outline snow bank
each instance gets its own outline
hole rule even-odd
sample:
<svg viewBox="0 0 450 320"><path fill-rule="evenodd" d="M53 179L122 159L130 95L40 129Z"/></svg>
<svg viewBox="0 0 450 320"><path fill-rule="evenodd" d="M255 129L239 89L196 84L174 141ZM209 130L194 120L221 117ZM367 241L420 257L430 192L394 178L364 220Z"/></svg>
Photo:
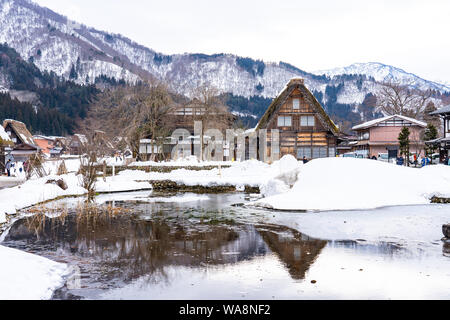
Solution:
<svg viewBox="0 0 450 320"><path fill-rule="evenodd" d="M138 170L135 174L123 174L122 172L117 175L113 177L107 177L105 182L102 178L98 178L96 183L95 188L97 192L115 192L130 191L146 189L150 189L152 188L151 184L145 181L138 182L134 180L140 180L140 175Z"/></svg>
<svg viewBox="0 0 450 320"><path fill-rule="evenodd" d="M79 158L75 158L69 159L65 158L67 159L55 160L49 160L44 162L43 165L44 169L47 174L52 174L56 175L60 164L64 161L67 171L68 172L78 172L80 167L80 162Z"/></svg>
<svg viewBox="0 0 450 320"><path fill-rule="evenodd" d="M0 300L29 300L50 299L54 290L60 287L64 284L64 278L68 273L68 265L55 262L48 259L24 252L18 250L0 246Z"/></svg>
<svg viewBox="0 0 450 320"><path fill-rule="evenodd" d="M54 199L63 196L76 196L85 194L87 191L80 186L80 177L73 173L59 176L49 176L33 180L28 180L23 184L13 188L9 188L0 190L0 223L6 222L5 214L15 214L16 211L45 201ZM102 178L98 178L96 185L96 192L108 192L129 191L146 189L150 189L151 185L147 182L136 182L133 177L139 177L135 175L130 176L123 175L112 177L107 177L105 182ZM46 184L47 181L52 179L57 180L62 178L67 184L68 188L64 190L54 184Z"/></svg>
<svg viewBox="0 0 450 320"><path fill-rule="evenodd" d="M164 173L158 172L151 172L147 173L143 171L131 170L122 171L119 175L125 175L133 178L137 180L170 180L180 184L191 186L197 185L206 187L219 186L234 186L240 191L244 186L261 187L265 188L265 192L272 194L285 191L295 182L298 173L303 164L291 156L284 156L283 158L275 162L271 165L255 160L251 160L243 162L235 162L231 167L222 169L216 168L210 170L194 171L196 170L179 169ZM277 180L274 182L270 181Z"/></svg>
<svg viewBox="0 0 450 320"><path fill-rule="evenodd" d="M417 244L437 242L437 251L442 251L442 244L440 240L443 236L442 231L442 225L450 221L450 209L448 205L442 204L429 204L425 205L403 206L386 207L369 210L336 211L304 212L276 212L264 213L265 222L289 227L309 236L315 238L331 240L354 240L363 239L369 242L381 242L379 241L398 243L411 248L416 248Z"/></svg>
<svg viewBox="0 0 450 320"><path fill-rule="evenodd" d="M441 165L429 166L421 169L409 168L367 159L341 158L325 158L311 161L303 166L297 180L292 189L284 193L258 200L252 204L264 207L286 210L336 210L369 209L386 206L425 204L429 203L432 196L450 197L450 167Z"/></svg>
<svg viewBox="0 0 450 320"><path fill-rule="evenodd" d="M260 186L261 194L266 197L286 192L292 187L297 180L301 167L303 163L298 161L291 155L287 155L282 157L279 161L274 162L271 167L272 173L276 175Z"/></svg>
<svg viewBox="0 0 450 320"><path fill-rule="evenodd" d="M78 177L74 173L61 176L48 176L43 178L32 180L27 180L24 184L11 188L0 190L0 215L5 213L10 214L14 214L18 210L31 206L35 204L62 196L69 195L82 195L87 191L79 185ZM64 190L54 184L45 184L50 179L59 179L64 178L68 186L68 190Z"/></svg>

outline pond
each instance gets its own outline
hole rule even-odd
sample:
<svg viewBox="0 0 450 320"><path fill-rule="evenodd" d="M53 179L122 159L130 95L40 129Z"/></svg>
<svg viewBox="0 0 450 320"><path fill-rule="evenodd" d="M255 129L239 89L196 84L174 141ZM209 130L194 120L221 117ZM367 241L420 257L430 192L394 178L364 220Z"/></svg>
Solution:
<svg viewBox="0 0 450 320"><path fill-rule="evenodd" d="M244 194L157 194L149 192L136 192L101 196L96 200L113 208L121 208L125 213L84 219L76 212L76 199L59 200L58 204L66 206L67 213L60 217L41 220L23 218L14 223L5 237L3 245L33 253L71 265L73 272L66 286L56 291L52 299L410 299L450 299L450 249L442 243L427 244L422 250L420 244L413 250L400 241L367 241L360 239L330 240L312 237L301 232L302 226L293 228L279 221L270 211L245 208L234 204L246 202L249 196ZM435 207L425 207L432 211Z"/></svg>

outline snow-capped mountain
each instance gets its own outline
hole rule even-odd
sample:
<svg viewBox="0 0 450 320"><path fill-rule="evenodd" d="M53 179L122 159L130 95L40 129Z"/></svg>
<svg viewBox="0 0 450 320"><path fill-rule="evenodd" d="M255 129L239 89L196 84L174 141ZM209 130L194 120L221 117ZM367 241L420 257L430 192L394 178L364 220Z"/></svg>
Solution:
<svg viewBox="0 0 450 320"><path fill-rule="evenodd" d="M358 107L370 93L376 93L380 86L379 82L391 79L399 79L404 83L424 89L431 89L450 92L450 87L426 80L393 67L375 63L355 64L349 67L315 73L309 73L283 62L265 62L228 54L207 55L203 54L187 54L165 55L138 44L126 37L97 30L77 23L46 8L41 7L28 0L0 0L0 43L5 42L19 53L24 59L34 62L39 69L50 71L81 84L92 83L101 75L122 79L132 83L140 79L156 78L167 82L173 91L190 97L197 86L207 83L216 87L219 91L245 97L259 96L267 98L274 98L292 77L301 77L305 79L305 84L327 108L332 109L344 104L355 113L360 114ZM0 74L0 85L8 89L8 79Z"/></svg>
<svg viewBox="0 0 450 320"><path fill-rule="evenodd" d="M333 77L337 75L350 74L362 74L368 77L372 77L379 82L394 82L424 90L431 89L443 92L450 92L450 86L446 84L442 84L420 78L416 75L395 67L376 62L370 62L366 63L355 63L346 67L335 68L328 70L322 70L313 72L314 74L321 75L326 75L330 77Z"/></svg>

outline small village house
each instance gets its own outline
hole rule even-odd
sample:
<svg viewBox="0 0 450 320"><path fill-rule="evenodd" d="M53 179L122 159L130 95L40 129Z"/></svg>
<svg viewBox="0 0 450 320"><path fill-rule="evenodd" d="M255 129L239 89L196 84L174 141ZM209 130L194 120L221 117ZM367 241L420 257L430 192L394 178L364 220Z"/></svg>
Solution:
<svg viewBox="0 0 450 320"><path fill-rule="evenodd" d="M40 147L43 154L51 158L57 158L66 153L67 149L66 145L68 140L64 137L53 136L35 135L33 139L36 145Z"/></svg>
<svg viewBox="0 0 450 320"><path fill-rule="evenodd" d="M439 153L440 161L443 162L446 156L450 156L450 105L441 108L435 111L430 113L430 115L436 115L442 118L443 122L443 137L431 141L427 141L426 143L434 146L439 149Z"/></svg>
<svg viewBox="0 0 450 320"><path fill-rule="evenodd" d="M226 106L218 106L213 108L213 110L208 110L198 99L194 99L188 103L176 106L169 115L172 124L168 128L168 138L165 139L163 145L157 145L157 141L150 137L140 140L139 154L142 160L147 160L151 158L152 154L163 154L165 158L170 158L173 147L177 144L183 143L188 144L191 150L190 155L194 155L194 145L199 144L200 136L195 137L194 126L195 121L203 121L205 131L209 128L216 128L222 131L225 138L225 130L231 128L237 117L229 112ZM190 133L178 141L170 138L172 132L178 129L185 129Z"/></svg>
<svg viewBox="0 0 450 320"><path fill-rule="evenodd" d="M68 145L68 139L64 137L54 137L53 147L50 151L50 157L53 158L58 158L68 153L68 148L67 143Z"/></svg>
<svg viewBox="0 0 450 320"><path fill-rule="evenodd" d="M337 155L341 156L347 153L351 153L357 143L357 136L353 135L346 134L341 132L339 135L338 143L337 148Z"/></svg>
<svg viewBox="0 0 450 320"><path fill-rule="evenodd" d="M50 152L54 147L54 143L55 139L54 138L41 135L37 135L32 137L36 145L41 148L42 154L43 152L46 156L50 156Z"/></svg>
<svg viewBox="0 0 450 320"><path fill-rule="evenodd" d="M267 145L271 146L271 129L279 129L280 157L290 154L299 159L305 158L310 159L329 157L335 157L339 131L337 127L311 92L305 87L303 79L295 78L290 80L282 92L276 97L260 120L256 129L267 129ZM271 147L267 148L268 157L270 157Z"/></svg>
<svg viewBox="0 0 450 320"><path fill-rule="evenodd" d="M5 168L5 155L6 149L10 149L10 148L13 144L13 143L9 136L6 132L2 126L0 126L0 172L4 172Z"/></svg>
<svg viewBox="0 0 450 320"><path fill-rule="evenodd" d="M29 159L32 155L36 155L40 152L40 148L36 145L31 134L24 123L16 120L7 119L3 121L3 127L5 131L8 135L13 143L12 149L9 151L6 157L10 157L15 161L23 162Z"/></svg>
<svg viewBox="0 0 450 320"><path fill-rule="evenodd" d="M83 152L83 148L88 144L88 140L86 136L82 134L74 134L70 140L68 144L69 153L72 155L81 155Z"/></svg>
<svg viewBox="0 0 450 320"><path fill-rule="evenodd" d="M112 156L116 153L116 149L114 145L109 139L104 131L99 130L95 130L92 138L92 142L95 146L97 150L98 153L102 156Z"/></svg>
<svg viewBox="0 0 450 320"><path fill-rule="evenodd" d="M385 117L373 120L357 125L352 128L357 134L358 140L354 148L356 154L361 155L365 158L375 156L376 158L380 154L388 153L388 158L396 158L399 154L399 144L398 137L403 127L408 127L410 131L410 153L424 156L424 143L421 138L423 130L427 127L426 123L415 119L400 115L391 115Z"/></svg>

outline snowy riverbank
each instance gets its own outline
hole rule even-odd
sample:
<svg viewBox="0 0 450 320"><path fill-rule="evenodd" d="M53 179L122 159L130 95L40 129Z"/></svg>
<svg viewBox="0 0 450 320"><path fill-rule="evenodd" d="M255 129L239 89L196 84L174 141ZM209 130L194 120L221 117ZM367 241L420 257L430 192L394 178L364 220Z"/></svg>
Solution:
<svg viewBox="0 0 450 320"><path fill-rule="evenodd" d="M36 204L62 197L69 196L80 196L88 192L80 186L80 177L74 173L70 173L59 176L49 176L42 178L27 181L21 185L11 188L0 190L0 224L6 222L6 215L14 214L19 210L32 206ZM119 175L112 177L107 177L105 182L102 178L98 178L96 185L96 192L114 192L131 191L147 189L151 189L151 185L147 182L136 182L134 178L129 175ZM68 187L65 191L54 184L47 184L46 182L52 179L56 180L63 179L66 183Z"/></svg>
<svg viewBox="0 0 450 320"><path fill-rule="evenodd" d="M37 300L50 299L54 291L58 288L64 285L65 277L69 271L67 264L57 263L45 258L18 250L0 246L0 283L0 300Z"/></svg>
<svg viewBox="0 0 450 320"><path fill-rule="evenodd" d="M429 166L419 169L398 166L374 160L347 158L324 158L311 161L302 167L297 181L289 191L261 199L253 203L254 205L269 208L283 210L341 210L372 209L387 206L428 204L433 196L450 197L450 166L439 165Z"/></svg>
<svg viewBox="0 0 450 320"><path fill-rule="evenodd" d="M210 187L223 186L230 186L241 192L245 186L258 187L263 198L251 203L251 205L283 210L344 210L371 209L387 206L428 204L433 196L450 197L450 167L441 165L430 166L420 169L403 167L372 160L345 158L332 158L316 159L304 165L291 156L286 156L270 165L256 160L234 163L228 168L217 168L210 170L195 170L179 169L168 172L146 172L138 170L125 170L113 177L107 177L105 182L101 177L97 179L96 192L118 192L151 189L150 180L169 180L181 185ZM60 176L52 176L28 181L17 187L0 190L0 223L5 223L5 214L13 214L18 210L63 196L76 196L85 194L86 190L81 187L75 172ZM53 184L46 184L47 180L63 178L69 187L65 191Z"/></svg>

